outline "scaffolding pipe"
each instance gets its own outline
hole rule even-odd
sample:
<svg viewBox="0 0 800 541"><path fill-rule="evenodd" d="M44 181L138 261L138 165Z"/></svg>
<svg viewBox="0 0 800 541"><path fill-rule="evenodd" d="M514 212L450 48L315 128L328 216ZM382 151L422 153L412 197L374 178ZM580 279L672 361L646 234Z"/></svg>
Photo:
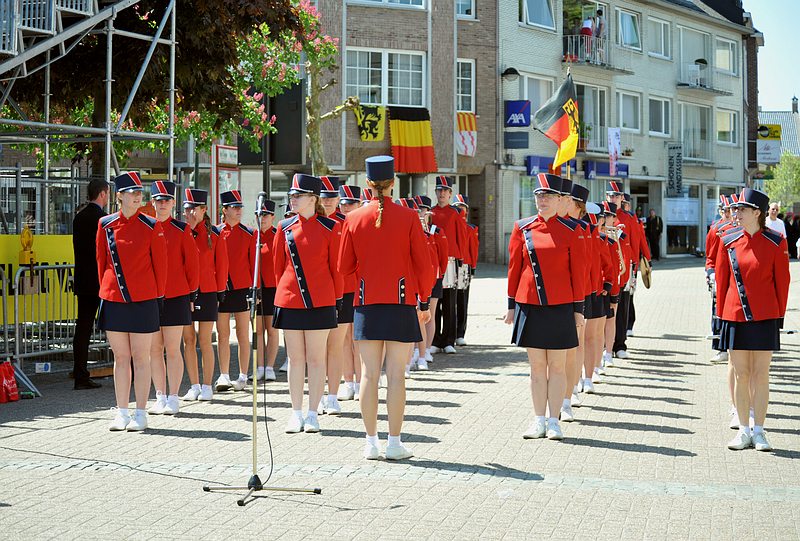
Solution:
<svg viewBox="0 0 800 541"><path fill-rule="evenodd" d="M16 226L16 234L21 234L22 230L22 214L21 210L22 202L22 167L20 162L16 162L15 184L16 206L16 214L15 218Z"/></svg>
<svg viewBox="0 0 800 541"><path fill-rule="evenodd" d="M174 166L175 134L174 133L175 109L175 64L176 42L176 1L172 0L170 12L171 25L170 32L170 62L169 85L169 138L168 171L168 180L173 182ZM160 33L157 37L156 38L160 37Z"/></svg>
<svg viewBox="0 0 800 541"><path fill-rule="evenodd" d="M102 174L102 179L108 179L109 172L111 168L111 163L112 141L111 137L112 133L111 114L112 84L112 64L113 42L113 23L114 17L107 20L106 70L105 93L105 127L106 131L105 146L105 158L104 165L105 169Z"/></svg>
<svg viewBox="0 0 800 541"><path fill-rule="evenodd" d="M50 123L50 103L51 77L50 62L51 52L47 51L45 59L47 64L44 75L44 117L45 123ZM45 137L44 146L44 178L46 182L49 180L50 156L50 141L49 137ZM44 194L44 227L45 231L49 231L49 222L50 212L48 212L49 206L49 192L45 187Z"/></svg>

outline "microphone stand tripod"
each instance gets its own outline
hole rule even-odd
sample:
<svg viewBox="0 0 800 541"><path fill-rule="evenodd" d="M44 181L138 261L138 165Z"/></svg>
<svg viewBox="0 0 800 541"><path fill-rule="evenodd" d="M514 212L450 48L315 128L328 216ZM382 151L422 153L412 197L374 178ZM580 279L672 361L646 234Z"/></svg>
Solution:
<svg viewBox="0 0 800 541"><path fill-rule="evenodd" d="M247 495L237 500L237 505L244 506L246 502L255 492L266 491L288 492L314 494L322 494L321 488L306 489L302 488L276 487L265 486L258 475L257 448L258 405L257 392L258 385L255 352L260 338L257 334L256 319L256 306L260 290L259 283L261 259L261 230L260 223L261 209L266 199L266 192L261 192L258 196L255 214L256 218L256 250L253 274L253 282L249 298L250 310L250 319L252 335L252 346L249 353L252 372L252 474L246 486L210 486L206 485L202 487L204 492L219 491L235 491L248 490Z"/></svg>

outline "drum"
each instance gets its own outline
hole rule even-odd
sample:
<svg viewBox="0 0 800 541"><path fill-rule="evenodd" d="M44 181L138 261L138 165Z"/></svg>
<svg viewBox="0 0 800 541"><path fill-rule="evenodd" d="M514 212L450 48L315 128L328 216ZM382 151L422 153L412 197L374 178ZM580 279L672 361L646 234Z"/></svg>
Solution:
<svg viewBox="0 0 800 541"><path fill-rule="evenodd" d="M457 277L456 288L459 290L464 290L468 288L470 277L469 266L463 263L457 267Z"/></svg>
<svg viewBox="0 0 800 541"><path fill-rule="evenodd" d="M449 257L447 265L443 278L443 285L442 283L444 289L451 289L456 287L458 277L456 263L454 257Z"/></svg>

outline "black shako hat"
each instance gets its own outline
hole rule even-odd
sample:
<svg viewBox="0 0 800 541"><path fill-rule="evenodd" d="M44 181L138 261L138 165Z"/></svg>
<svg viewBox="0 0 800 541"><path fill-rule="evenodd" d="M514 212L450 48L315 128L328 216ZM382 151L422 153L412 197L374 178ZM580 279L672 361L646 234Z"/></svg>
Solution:
<svg viewBox="0 0 800 541"><path fill-rule="evenodd" d="M318 196L321 194L322 184L321 179L315 176L300 173L296 173L293 177L291 185L288 193L289 195L298 194L314 194Z"/></svg>

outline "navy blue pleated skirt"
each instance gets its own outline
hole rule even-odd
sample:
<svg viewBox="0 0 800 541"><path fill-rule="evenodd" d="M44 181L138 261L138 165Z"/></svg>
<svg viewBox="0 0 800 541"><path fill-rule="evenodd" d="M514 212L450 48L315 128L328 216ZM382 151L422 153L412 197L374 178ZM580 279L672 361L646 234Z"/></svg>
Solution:
<svg viewBox="0 0 800 541"><path fill-rule="evenodd" d="M105 331L109 331L133 333L153 333L160 330L160 315L158 302L155 298L145 301L125 303L102 300L99 311L98 322L98 328Z"/></svg>
<svg viewBox="0 0 800 541"><path fill-rule="evenodd" d="M342 307L338 313L338 324L344 324L353 323L354 319L354 304L355 292L351 293L345 293L343 296Z"/></svg>
<svg viewBox="0 0 800 541"><path fill-rule="evenodd" d="M200 292L194 302L194 309L191 315L191 321L216 322L218 318L218 309L217 292L212 292L204 293Z"/></svg>
<svg viewBox="0 0 800 541"><path fill-rule="evenodd" d="M249 311L248 296L251 288L240 288L242 289L230 290L227 291L223 302L219 303L218 311L224 313L233 313Z"/></svg>
<svg viewBox="0 0 800 541"><path fill-rule="evenodd" d="M335 306L319 307L320 308L301 309L285 308L276 306L274 311L273 320L273 327L278 329L291 330L317 330L332 329L337 327L337 312Z"/></svg>
<svg viewBox="0 0 800 541"><path fill-rule="evenodd" d="M416 307L408 305L390 304L375 304L355 307L353 331L355 340L380 340L407 343L416 343L422 340L419 321L417 316Z"/></svg>
<svg viewBox="0 0 800 541"><path fill-rule="evenodd" d="M275 308L274 303L276 291L276 287L261 287L260 300L256 308L257 315L264 316L273 316L274 310Z"/></svg>
<svg viewBox="0 0 800 541"><path fill-rule="evenodd" d="M431 298L441 299L443 294L443 278L439 278L433 288L430 297Z"/></svg>
<svg viewBox="0 0 800 541"><path fill-rule="evenodd" d="M720 320L720 350L776 351L780 349L780 320L775 319L761 321L739 322Z"/></svg>
<svg viewBox="0 0 800 541"><path fill-rule="evenodd" d="M607 299L607 295L603 296L593 292L585 301L585 312L584 314L586 319L598 319L607 317L607 313L604 299Z"/></svg>
<svg viewBox="0 0 800 541"><path fill-rule="evenodd" d="M192 317L191 304L189 295L186 295L177 297L165 299L163 304L163 308L160 315L160 327L191 325L192 321Z"/></svg>
<svg viewBox="0 0 800 541"><path fill-rule="evenodd" d="M517 303L515 310L512 343L521 347L554 350L572 349L578 346L578 336L575 322L574 309L572 303L548 306L541 306Z"/></svg>

